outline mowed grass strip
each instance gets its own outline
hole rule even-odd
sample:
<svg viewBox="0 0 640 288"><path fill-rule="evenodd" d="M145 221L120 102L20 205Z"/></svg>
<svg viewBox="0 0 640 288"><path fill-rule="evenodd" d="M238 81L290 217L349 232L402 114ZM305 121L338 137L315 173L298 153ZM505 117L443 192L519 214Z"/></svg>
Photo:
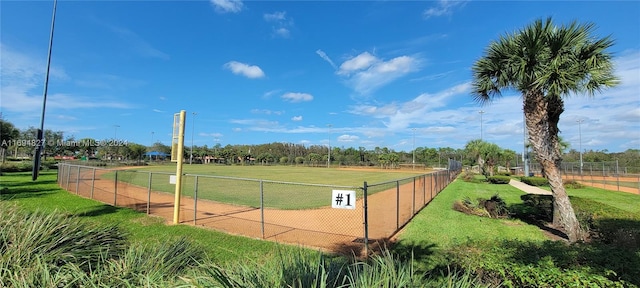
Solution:
<svg viewBox="0 0 640 288"><path fill-rule="evenodd" d="M452 183L418 214L413 219L398 236L401 242L413 245L434 245L439 248L446 249L470 241L484 241L493 242L505 240L542 241L548 239L538 227L527 224L517 219L493 219L469 215L456 211L452 207L455 201L462 200L467 197L474 201L479 198L488 199L497 193L509 206L522 204L521 195L526 194L510 185L502 185L467 182L457 179ZM614 217L626 216L635 219L640 219L640 195L608 190L588 186L577 189L567 189L574 207L597 215L602 214L606 215L609 210L621 211ZM548 187L540 187L548 190Z"/></svg>
<svg viewBox="0 0 640 288"><path fill-rule="evenodd" d="M184 225L166 225L163 219L151 216L126 208L115 207L92 200L83 198L59 188L56 179L56 171L51 172L42 172L37 181L31 181L31 173L10 173L0 176L0 201L14 203L30 211L40 210L46 212L58 211L72 215L76 215L89 222L98 222L108 224L116 224L127 232L130 240L135 243L163 243L173 238L177 239L186 236L205 250L209 258L216 263L227 263L265 261L278 257L278 251L287 250L295 251L302 248L265 241L262 241Z"/></svg>
<svg viewBox="0 0 640 288"><path fill-rule="evenodd" d="M484 183L478 183L466 182L458 179L453 182L419 213L412 220L399 235L400 242L404 242L408 245L434 245L439 249L447 249L470 240L497 241L505 239L518 240L537 240L542 241L547 239L539 228L515 219L494 219L469 215L456 211L452 207L455 201L462 200L467 197L474 201L479 198L488 199L497 193L508 205L522 203L520 196L525 193L509 185L500 185Z"/></svg>
<svg viewBox="0 0 640 288"><path fill-rule="evenodd" d="M362 186L365 180L370 184L401 179L427 173L425 170L417 171L378 170L374 171L366 170L351 170L330 168L285 166L261 166L257 165L237 166L203 165L191 165L185 164L182 172L187 175L183 177L182 190L183 196L194 197L197 177L197 198L244 206L259 207L261 199L260 194L261 185L264 192L264 204L266 208L287 209L311 209L330 205L332 189L343 189L356 190L357 197L362 197L362 190L357 188ZM122 170L118 171L117 180L147 188L151 172L151 186L153 191L170 193L174 193L175 185L169 183L170 175L175 173L175 165L164 165ZM111 171L100 177L106 179L115 179L115 172ZM316 185L304 185L299 183L318 184ZM220 176L214 178L206 176ZM236 179L221 178L227 177Z"/></svg>

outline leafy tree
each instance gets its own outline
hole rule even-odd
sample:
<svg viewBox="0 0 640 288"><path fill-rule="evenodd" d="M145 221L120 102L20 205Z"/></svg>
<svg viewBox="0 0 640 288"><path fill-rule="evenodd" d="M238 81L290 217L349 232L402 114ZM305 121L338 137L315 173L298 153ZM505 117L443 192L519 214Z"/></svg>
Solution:
<svg viewBox="0 0 640 288"><path fill-rule="evenodd" d="M140 161L145 153L147 148L143 145L135 143L130 143L127 145L128 149L128 155L130 159L135 159L138 161Z"/></svg>
<svg viewBox="0 0 640 288"><path fill-rule="evenodd" d="M602 89L616 85L619 81L613 74L612 55L606 51L614 44L610 37L598 38L592 35L595 25L574 22L569 25L556 26L549 17L546 21L538 20L515 33L503 35L499 40L491 42L485 51L485 55L473 64L473 93L476 100L483 104L499 97L503 89L515 89L521 93L523 100L523 109L530 142L534 150L536 159L540 164L552 190L554 211L553 224L567 233L570 242L578 241L584 237L567 194L563 186L560 169L561 157L558 124L561 114L564 110L563 98L573 93L587 93L590 97Z"/></svg>
<svg viewBox="0 0 640 288"><path fill-rule="evenodd" d="M2 155L2 164L5 160L6 151L9 147L14 145L14 141L18 139L20 135L20 131L10 122L4 120L4 119L0 118L0 147Z"/></svg>
<svg viewBox="0 0 640 288"><path fill-rule="evenodd" d="M308 156L309 162L315 166L322 161L322 157L320 154L316 153L309 153Z"/></svg>

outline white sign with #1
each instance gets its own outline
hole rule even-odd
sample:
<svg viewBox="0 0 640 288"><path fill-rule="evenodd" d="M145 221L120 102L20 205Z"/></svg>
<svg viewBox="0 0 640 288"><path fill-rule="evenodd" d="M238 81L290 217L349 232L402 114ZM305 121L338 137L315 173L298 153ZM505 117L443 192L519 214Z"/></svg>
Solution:
<svg viewBox="0 0 640 288"><path fill-rule="evenodd" d="M332 208L345 209L356 209L356 195L355 191L345 190L332 190Z"/></svg>

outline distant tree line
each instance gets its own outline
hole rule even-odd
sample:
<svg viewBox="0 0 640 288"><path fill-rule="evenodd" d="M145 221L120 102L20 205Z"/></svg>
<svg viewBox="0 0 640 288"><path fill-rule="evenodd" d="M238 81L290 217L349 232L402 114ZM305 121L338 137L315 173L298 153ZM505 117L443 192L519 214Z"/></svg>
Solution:
<svg viewBox="0 0 640 288"><path fill-rule="evenodd" d="M466 166L479 166L483 173L489 175L495 172L497 166L513 167L522 165L522 155L512 150L502 148L495 144L479 140L471 140L461 150L448 147L416 147L414 151L396 151L383 146L370 149L363 147L331 147L330 162L331 166L368 166L384 168L397 168L401 164L414 164L426 167L446 167L449 159L459 161ZM203 163L206 157L215 158L219 164L288 165L327 166L328 146L275 142L266 144L246 145L239 144L222 146L219 143L213 146L185 146L184 159L188 162L193 151L193 163ZM154 151L171 154L171 147L160 142L154 143L150 146L111 139L76 138L72 136L65 136L62 131L45 130L45 144L44 155L49 158L64 156L106 161L132 161L149 160L144 153ZM1 130L1 151L3 161L8 157L15 160L32 158L33 154L36 128L18 129L10 122L0 118ZM589 150L582 152L583 162L619 161L620 166L640 166L640 149L630 149L624 152L610 153L606 150L599 151ZM564 162L579 162L579 152L571 148L564 155Z"/></svg>

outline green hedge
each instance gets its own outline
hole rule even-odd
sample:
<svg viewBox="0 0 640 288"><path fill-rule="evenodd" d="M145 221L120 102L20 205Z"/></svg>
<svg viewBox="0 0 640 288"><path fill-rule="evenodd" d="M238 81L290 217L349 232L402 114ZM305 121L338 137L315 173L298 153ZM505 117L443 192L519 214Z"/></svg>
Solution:
<svg viewBox="0 0 640 288"><path fill-rule="evenodd" d="M33 167L33 163L30 161L24 161L20 162L7 162L0 164L0 172L27 172L32 171ZM48 160L41 163L41 170L50 169L57 169L57 162Z"/></svg>
<svg viewBox="0 0 640 288"><path fill-rule="evenodd" d="M534 177L523 177L521 178L521 182L525 183L532 186L545 186L549 184L547 179L542 177L538 177L532 176Z"/></svg>
<svg viewBox="0 0 640 288"><path fill-rule="evenodd" d="M507 184L510 182L511 178L507 176L503 176L497 175L499 176L491 176L487 178L487 181L493 184Z"/></svg>

